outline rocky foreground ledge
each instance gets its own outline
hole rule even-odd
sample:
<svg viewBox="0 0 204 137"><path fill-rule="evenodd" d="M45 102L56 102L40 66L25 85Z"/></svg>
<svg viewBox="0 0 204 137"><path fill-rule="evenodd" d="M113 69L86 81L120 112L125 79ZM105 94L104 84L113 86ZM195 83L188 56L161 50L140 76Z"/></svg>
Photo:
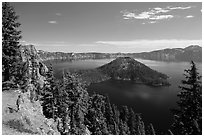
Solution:
<svg viewBox="0 0 204 137"><path fill-rule="evenodd" d="M60 135L57 128L59 123L53 119L46 118L43 114L43 109L41 105L42 102L38 99L40 90L44 85L46 81L46 77L45 76L48 71L47 67L42 61L38 55L34 45L27 45L25 46L21 46L21 64L22 69L18 70L23 72L22 76L26 77L26 83L18 85L16 85L11 81L7 81L3 83L2 100L2 134L5 135ZM36 83L33 83L33 78ZM86 134L89 134L88 130Z"/></svg>
<svg viewBox="0 0 204 137"><path fill-rule="evenodd" d="M42 111L42 107L39 101L35 101L31 102L30 97L31 91L28 90L26 93L22 93L22 91L20 90L7 90L2 92L2 100L3 104L2 105L2 134L5 135L56 135L60 135L60 134L57 130L57 123L52 119L48 119L44 116ZM17 101L19 101L18 107L17 105ZM31 87L30 90L32 90Z"/></svg>
<svg viewBox="0 0 204 137"><path fill-rule="evenodd" d="M3 82L2 103L3 101L2 108L2 129L3 135L12 135L12 134L16 135L20 134L24 135L28 134L49 135L59 135L56 126L57 123L52 119L47 119L43 114L41 102L33 97L37 97L36 88L38 88L33 85L35 84L31 84L32 79L35 78L36 84L39 85L39 88L42 88L46 80L45 75L48 69L42 62L42 61L38 55L36 50L33 45L28 45L24 46L21 46L20 50L21 52L21 61L22 69L18 71L22 71L23 75L27 77L27 83L23 85L17 86L12 86L12 82ZM14 87L17 89L10 89Z"/></svg>

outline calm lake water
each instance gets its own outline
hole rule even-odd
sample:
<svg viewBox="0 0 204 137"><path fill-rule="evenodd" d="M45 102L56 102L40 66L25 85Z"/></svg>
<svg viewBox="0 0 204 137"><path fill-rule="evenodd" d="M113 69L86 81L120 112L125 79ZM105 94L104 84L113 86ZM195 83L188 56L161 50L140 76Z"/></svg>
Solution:
<svg viewBox="0 0 204 137"><path fill-rule="evenodd" d="M117 81L111 80L95 84L91 84L88 88L89 94L94 92L110 96L109 97L111 102L119 106L126 105L133 108L135 112L143 114L141 115L146 124L151 123L154 125L155 130L161 133L166 133L171 124L173 116L170 112L170 108L175 108L177 99L177 94L180 90L178 87L182 79L184 79L183 72L184 74L184 70L190 67L190 62L164 62L136 59L137 60L153 69L163 73L169 76L169 81L172 86L166 87L153 87L145 85L132 83L132 82ZM107 63L114 59L101 59L99 60L81 60L70 62L64 62L53 64L54 73L57 78L61 78L62 70L73 69L90 69L98 67ZM201 75L202 72L202 63L196 63L198 70Z"/></svg>

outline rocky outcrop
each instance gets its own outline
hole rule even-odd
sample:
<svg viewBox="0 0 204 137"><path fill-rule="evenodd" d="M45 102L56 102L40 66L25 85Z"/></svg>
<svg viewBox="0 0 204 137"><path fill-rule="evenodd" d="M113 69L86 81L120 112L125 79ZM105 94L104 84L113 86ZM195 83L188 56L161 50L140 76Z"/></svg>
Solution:
<svg viewBox="0 0 204 137"><path fill-rule="evenodd" d="M52 119L47 119L43 114L42 107L39 101L32 101L31 98L32 88L31 90L20 94L18 100L21 100L19 104L18 103L19 107L18 114L19 112L21 117L20 117L23 124L26 128L31 130L33 133L45 135L59 135L59 133L57 130L57 123Z"/></svg>
<svg viewBox="0 0 204 137"><path fill-rule="evenodd" d="M57 123L52 119L48 119L43 115L42 108L40 101L31 101L31 95L33 88L28 88L30 89L26 91L28 92L23 93L22 90L16 90L11 92L9 91L4 91L3 94L4 99L2 111L3 123L2 121L4 133L2 134L10 134L8 135L15 134L26 134L47 135L59 135L59 133L56 127L57 127ZM31 85L28 86L32 87Z"/></svg>
<svg viewBox="0 0 204 137"><path fill-rule="evenodd" d="M23 66L24 71L23 71L25 75L26 75L30 82L31 82L33 78L34 79L36 80L40 87L43 87L45 79L45 75L48 70L48 69L44 63L43 63L41 58L38 55L37 51L34 46L35 45L24 45L26 46L21 46L20 50L21 52L21 58L23 63L25 64L23 64L24 68Z"/></svg>
<svg viewBox="0 0 204 137"><path fill-rule="evenodd" d="M3 110L3 117L9 120L5 120L3 124L6 129L8 128L17 131L13 134L30 134L51 135L59 135L59 133L57 129L57 123L52 119L47 119L43 114L43 110L41 104L38 97L39 97L39 89L42 88L46 80L45 76L48 71L48 69L44 63L43 65L41 58L39 57L35 48L33 45L27 45L25 46L21 46L20 51L21 51L22 69L22 73L24 81L23 86L21 85L18 90L12 91L6 91L13 96L12 99L9 95L8 98L10 97L10 101L9 99L4 102L3 106L5 106ZM4 134L12 134L8 132Z"/></svg>

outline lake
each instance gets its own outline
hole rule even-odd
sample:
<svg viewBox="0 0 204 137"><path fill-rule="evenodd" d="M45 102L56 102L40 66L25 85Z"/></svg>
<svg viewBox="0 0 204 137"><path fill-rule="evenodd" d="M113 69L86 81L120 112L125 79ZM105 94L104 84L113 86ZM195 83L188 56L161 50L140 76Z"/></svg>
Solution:
<svg viewBox="0 0 204 137"><path fill-rule="evenodd" d="M154 87L141 84L136 84L132 82L124 81L111 80L105 81L100 83L92 84L88 87L88 92L91 93L95 92L109 96L111 102L119 106L126 105L133 108L136 113L141 113L145 124L152 123L154 126L155 130L161 132L159 134L166 133L171 124L173 116L170 111L171 108L176 108L177 94L180 90L178 87L181 83L181 80L184 79L183 72L184 74L184 69L190 68L190 62L164 62L147 60L137 59L136 60L144 64L153 69L163 73L170 77L168 80L171 86L165 87ZM63 70L82 69L92 69L98 67L107 63L114 59L99 59L97 60L79 60L71 62L62 62L53 64L54 73L55 77L60 78ZM196 63L198 71L201 75L202 72L202 63Z"/></svg>

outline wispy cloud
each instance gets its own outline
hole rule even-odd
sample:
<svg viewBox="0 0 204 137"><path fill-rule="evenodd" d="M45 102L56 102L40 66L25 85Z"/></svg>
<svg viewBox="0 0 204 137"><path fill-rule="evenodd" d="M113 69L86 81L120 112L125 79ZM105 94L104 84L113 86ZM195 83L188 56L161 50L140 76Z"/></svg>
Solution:
<svg viewBox="0 0 204 137"><path fill-rule="evenodd" d="M34 42L27 41L23 40L21 40L19 41L21 45L31 45L29 44L34 45L38 45L38 43Z"/></svg>
<svg viewBox="0 0 204 137"><path fill-rule="evenodd" d="M61 41L42 41L41 44L69 44L69 42Z"/></svg>
<svg viewBox="0 0 204 137"><path fill-rule="evenodd" d="M143 39L139 39L141 40L123 41L97 41L96 44L103 45L107 47L108 49L108 45L110 47L112 47L126 51L135 52L151 51L154 50L168 48L182 48L186 47L190 45L198 45L202 46L202 40L194 40L176 39L163 39L155 40Z"/></svg>
<svg viewBox="0 0 204 137"><path fill-rule="evenodd" d="M53 41L52 42L46 41L37 43L39 44L34 44L36 47L38 49L55 52L57 51L70 52L101 52L108 53L119 52L130 53L145 52L162 49L167 48L182 48L186 47L190 45L198 45L202 46L202 40L191 40L179 39L181 40L175 39L160 39L156 40L146 39L138 39L140 40L124 41L99 41L91 43L80 43L76 44L67 42Z"/></svg>
<svg viewBox="0 0 204 137"><path fill-rule="evenodd" d="M179 9L183 10L192 8L192 6L189 6L185 7L168 7L169 9L174 10Z"/></svg>
<svg viewBox="0 0 204 137"><path fill-rule="evenodd" d="M148 18L151 20L157 20L170 19L174 17L173 15L160 15L152 17Z"/></svg>
<svg viewBox="0 0 204 137"><path fill-rule="evenodd" d="M184 10L192 8L191 6L183 7L172 7L168 6L164 8L159 7L151 8L149 8L149 10L138 13L137 10L135 10L132 12L125 10L120 12L123 14L123 19L128 20L130 19L143 20L142 24L151 23L156 23L162 20L168 20L173 18L175 17L177 17L171 14L169 14L170 11L175 10Z"/></svg>
<svg viewBox="0 0 204 137"><path fill-rule="evenodd" d="M57 24L57 21L53 21L55 20L51 21L48 21L48 23L53 24Z"/></svg>
<svg viewBox="0 0 204 137"><path fill-rule="evenodd" d="M195 16L189 15L184 18L193 18Z"/></svg>
<svg viewBox="0 0 204 137"><path fill-rule="evenodd" d="M59 16L63 15L61 13L56 13L55 15Z"/></svg>
<svg viewBox="0 0 204 137"><path fill-rule="evenodd" d="M22 40L18 41L21 43L26 43L28 41Z"/></svg>
<svg viewBox="0 0 204 137"><path fill-rule="evenodd" d="M102 44L117 45L131 45L144 43L148 44L155 43L170 43L168 42L173 43L181 43L185 42L183 43L189 42L193 42L197 43L198 41L200 42L201 40L193 40L177 39L165 39L155 40L143 39L138 39L140 40L123 41L100 41L94 42L98 44Z"/></svg>
<svg viewBox="0 0 204 137"><path fill-rule="evenodd" d="M148 23L152 24L157 22L156 21L151 21Z"/></svg>

